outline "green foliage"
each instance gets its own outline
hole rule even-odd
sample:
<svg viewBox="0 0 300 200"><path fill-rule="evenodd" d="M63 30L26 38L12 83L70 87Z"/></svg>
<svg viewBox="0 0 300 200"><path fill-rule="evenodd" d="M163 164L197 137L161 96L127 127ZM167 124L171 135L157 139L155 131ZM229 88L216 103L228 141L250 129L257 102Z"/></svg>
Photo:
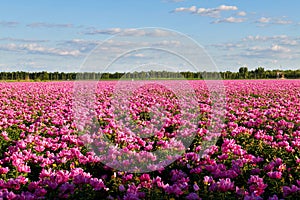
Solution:
<svg viewBox="0 0 300 200"><path fill-rule="evenodd" d="M283 76L286 78L295 79L300 78L300 70L281 70L277 69L273 70L266 70L262 67L259 67L254 70L250 70L246 67L240 67L238 72L224 71L226 72L205 72L207 71L199 72L171 72L165 71L135 72L127 73L119 72L111 73L89 72L82 72L78 73L72 72L68 73L62 72L49 72L45 71L39 72L25 72L21 71L13 72L0 72L0 80L4 80L8 81L15 80L21 81L23 80L27 81L31 80L38 81L44 81L51 80L49 81L68 80L97 80L104 79L102 80L119 79L129 80L152 79L266 79L264 78L271 79L282 78Z"/></svg>
<svg viewBox="0 0 300 200"><path fill-rule="evenodd" d="M4 156L4 152L6 152L8 147L15 144L13 143L18 140L20 137L20 133L23 131L19 129L17 125L14 125L9 127L5 130L8 135L9 141L7 141L2 137L0 135L0 158L1 160Z"/></svg>

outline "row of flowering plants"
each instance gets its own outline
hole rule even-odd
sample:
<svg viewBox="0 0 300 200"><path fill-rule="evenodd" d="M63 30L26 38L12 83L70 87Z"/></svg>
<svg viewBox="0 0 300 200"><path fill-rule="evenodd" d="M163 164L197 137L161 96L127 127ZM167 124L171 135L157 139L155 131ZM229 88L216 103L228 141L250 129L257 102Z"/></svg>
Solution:
<svg viewBox="0 0 300 200"><path fill-rule="evenodd" d="M226 100L224 106L224 119L216 124L211 120L214 107L205 83L201 81L190 81L197 103L193 102L188 94L179 91L189 91L180 86L180 81L166 81L167 85L178 88L179 95L158 84L150 84L137 88L131 93L126 90L129 86L123 87L120 95L114 89L116 81L99 82L95 91L96 97L95 102L84 102L86 94L82 93L78 102L74 102L74 82L0 83L0 199L191 199L296 199L300 194L300 80L260 80L240 81L224 81ZM205 145L212 131L212 124L218 127L217 139L209 145ZM91 115L82 109L90 107L89 103L95 108ZM78 104L82 104L81 109L76 110Z"/></svg>

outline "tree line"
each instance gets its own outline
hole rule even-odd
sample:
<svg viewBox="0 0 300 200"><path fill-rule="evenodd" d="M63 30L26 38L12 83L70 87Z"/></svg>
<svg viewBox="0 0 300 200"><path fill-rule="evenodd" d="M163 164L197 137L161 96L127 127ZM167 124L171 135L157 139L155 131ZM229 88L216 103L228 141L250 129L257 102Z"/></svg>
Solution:
<svg viewBox="0 0 300 200"><path fill-rule="evenodd" d="M39 72L26 72L22 71L10 72L0 72L0 80L21 80L48 81L76 80L95 80L122 79L186 79L249 79L271 79L282 78L295 79L300 78L300 70L266 70L262 67L259 67L254 70L250 70L246 67L240 67L238 72L224 71L226 72L189 72L191 71L183 72L154 71L144 72L132 72L128 73L122 72L109 73L91 72L49 72L45 71Z"/></svg>

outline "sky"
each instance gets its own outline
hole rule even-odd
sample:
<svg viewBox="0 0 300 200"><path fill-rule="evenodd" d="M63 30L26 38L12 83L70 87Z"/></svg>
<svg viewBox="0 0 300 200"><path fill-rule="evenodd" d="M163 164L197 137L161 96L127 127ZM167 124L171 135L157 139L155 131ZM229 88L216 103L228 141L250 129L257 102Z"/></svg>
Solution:
<svg viewBox="0 0 300 200"><path fill-rule="evenodd" d="M237 71L241 67L245 66L252 70L260 66L266 69L299 69L300 63L300 16L299 12L300 0L233 0L229 1L221 0L78 0L53 0L49 1L33 0L12 0L8 1L0 1L0 71L61 71L68 72L92 70L89 66L97 64L97 70L120 71L133 70L140 66L158 65L163 66L168 65L181 70L191 70L187 65L192 64L196 66L196 70L208 70L205 66L214 71Z"/></svg>

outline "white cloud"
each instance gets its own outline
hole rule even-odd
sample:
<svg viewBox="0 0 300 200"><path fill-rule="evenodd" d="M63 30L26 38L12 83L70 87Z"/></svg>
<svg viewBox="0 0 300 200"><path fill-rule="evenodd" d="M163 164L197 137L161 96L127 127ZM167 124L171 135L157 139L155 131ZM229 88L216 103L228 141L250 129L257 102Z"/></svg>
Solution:
<svg viewBox="0 0 300 200"><path fill-rule="evenodd" d="M133 48L137 46L146 46L153 47L160 46L158 47L166 46L170 46L174 47L174 46L178 47L179 46L183 47L183 44L178 40L164 40L152 42L147 42L129 41L116 41L112 39L105 41L110 47L115 47L120 48L127 47Z"/></svg>
<svg viewBox="0 0 300 200"><path fill-rule="evenodd" d="M211 17L216 18L220 17L221 13L221 12L226 11L234 11L238 10L238 7L236 6L221 5L215 8L197 8L196 6L186 7L181 7L177 8L172 12L189 12L194 14L198 14L198 15Z"/></svg>
<svg viewBox="0 0 300 200"><path fill-rule="evenodd" d="M232 60L237 60L251 63L255 62L259 62L264 63L269 62L269 64L276 64L275 59L279 63L290 63L294 65L297 59L298 63L300 59L300 51L299 53L300 45L300 37L296 37L285 35L272 35L268 36L260 35L249 35L249 36L233 42L214 44L208 47L217 48L214 52L218 52L218 59L222 58L220 63L223 64L227 62L232 63Z"/></svg>
<svg viewBox="0 0 300 200"><path fill-rule="evenodd" d="M119 28L101 29L95 29L93 28L89 30L82 33L88 35L96 35L100 34L109 35L114 35L118 34L124 36L146 36L161 37L165 37L171 34L171 32L158 29L155 29L151 31L147 31L147 30L131 28L125 29Z"/></svg>
<svg viewBox="0 0 300 200"><path fill-rule="evenodd" d="M132 54L128 53L130 54L125 54L124 57L137 58L144 58L147 56L145 54L141 53Z"/></svg>
<svg viewBox="0 0 300 200"><path fill-rule="evenodd" d="M63 44L77 44L75 45L80 44L80 45L83 44L83 45L90 44L98 44L101 42L92 40L75 39L71 39L73 40L68 40L63 42Z"/></svg>
<svg viewBox="0 0 300 200"><path fill-rule="evenodd" d="M300 37L295 37L284 35L263 36L261 35L250 35L246 37L236 41L236 42L221 43L217 44L212 44L208 46L210 46L218 48L221 48L225 50L236 48L241 48L246 47L251 50L264 50L267 48L262 46L269 46L271 50L284 51L284 49L288 51L289 46L291 48L297 48L297 45L300 45Z"/></svg>
<svg viewBox="0 0 300 200"><path fill-rule="evenodd" d="M243 42L266 42L277 43L281 45L285 45L294 46L299 44L298 40L300 39L300 38L290 37L286 35L282 35L266 36L262 36L258 35L254 36L250 35L242 39Z"/></svg>
<svg viewBox="0 0 300 200"><path fill-rule="evenodd" d="M276 20L274 20L273 24L279 24L283 25L287 24L291 24L294 23L290 20L278 19Z"/></svg>
<svg viewBox="0 0 300 200"><path fill-rule="evenodd" d="M269 23L271 19L272 18L261 17L260 19L255 22L259 23Z"/></svg>
<svg viewBox="0 0 300 200"><path fill-rule="evenodd" d="M287 53L291 51L290 49L276 44L277 45L273 44L270 49L273 51L278 52L280 52Z"/></svg>
<svg viewBox="0 0 300 200"><path fill-rule="evenodd" d="M69 47L71 49L77 49L81 51L79 52L88 52L92 50L94 48L102 42L100 41L91 40L75 39L71 39L73 40L68 40L58 43L59 46L65 47Z"/></svg>
<svg viewBox="0 0 300 200"><path fill-rule="evenodd" d="M185 7L180 7L175 9L174 12L192 12L193 13L197 11L197 10L196 6L192 6L187 8Z"/></svg>
<svg viewBox="0 0 300 200"><path fill-rule="evenodd" d="M242 52L238 52L238 53L234 55L236 56L243 59L244 58L250 59L261 62L265 60L284 59L287 61L292 59L299 58L299 54L295 51L292 51L291 49L275 44L272 45L268 47L262 46L256 46L250 47L246 49Z"/></svg>
<svg viewBox="0 0 300 200"><path fill-rule="evenodd" d="M164 2L169 2L173 3L184 2L186 0L161 0Z"/></svg>
<svg viewBox="0 0 300 200"><path fill-rule="evenodd" d="M281 43L285 45L287 45L294 46L299 44L300 43L296 40L292 39L284 39L286 40L282 40Z"/></svg>
<svg viewBox="0 0 300 200"><path fill-rule="evenodd" d="M241 18L230 17L222 19L221 19L211 22L216 24L219 23L241 23L246 21L246 18Z"/></svg>
<svg viewBox="0 0 300 200"><path fill-rule="evenodd" d="M145 57L145 55L141 53L137 53L139 54L134 54L135 57L141 57L139 58Z"/></svg>
<svg viewBox="0 0 300 200"><path fill-rule="evenodd" d="M0 38L0 41L5 41L18 42L37 43L49 42L49 40L32 39L24 39L18 38L4 37L5 38Z"/></svg>
<svg viewBox="0 0 300 200"><path fill-rule="evenodd" d="M269 53L282 53L284 55L286 53L291 52L291 49L287 48L288 47L281 46L277 44L272 44L270 47L258 46L249 47L247 50L251 52L251 51L255 53L256 54L261 54L267 56L271 54ZM272 56L274 56L273 54Z"/></svg>
<svg viewBox="0 0 300 200"><path fill-rule="evenodd" d="M78 56L80 55L80 51L78 50L72 50L60 49L42 46L38 44L34 43L22 44L9 43L11 44L8 44L0 45L0 50L9 51L23 52L37 54L44 54L62 56Z"/></svg>
<svg viewBox="0 0 300 200"><path fill-rule="evenodd" d="M265 17L261 17L261 18L255 21L255 23L261 24L259 25L262 26L262 27L268 25L272 24L275 25L286 25L291 24L294 22L291 20L286 19L286 17L276 18Z"/></svg>
<svg viewBox="0 0 300 200"><path fill-rule="evenodd" d="M283 35L267 36L262 36L258 35L254 36L252 35L250 35L242 39L244 41L267 41L272 40L270 41L282 39L287 39L288 37L287 35Z"/></svg>
<svg viewBox="0 0 300 200"><path fill-rule="evenodd" d="M253 51L261 51L266 49L266 48L259 46L252 46L254 47L249 47L248 50Z"/></svg>
<svg viewBox="0 0 300 200"><path fill-rule="evenodd" d="M155 44L153 44L154 46L158 45L159 46L171 46L169 45L174 46L180 46L181 44L181 42L176 40L164 40Z"/></svg>
<svg viewBox="0 0 300 200"><path fill-rule="evenodd" d="M20 22L12 21L0 21L0 26L7 27L16 27L19 23Z"/></svg>
<svg viewBox="0 0 300 200"><path fill-rule="evenodd" d="M27 25L27 27L34 28L71 28L75 26L72 24L57 24L53 23L37 22L33 22L35 23L31 23Z"/></svg>
<svg viewBox="0 0 300 200"><path fill-rule="evenodd" d="M231 11L229 10L235 11L233 10L237 10L239 9L235 6L220 5L217 9L217 10L224 11Z"/></svg>
<svg viewBox="0 0 300 200"><path fill-rule="evenodd" d="M228 50L240 48L245 46L244 45L240 43L224 43L222 44L214 44L210 45L210 46L218 48L220 48L227 51Z"/></svg>
<svg viewBox="0 0 300 200"><path fill-rule="evenodd" d="M237 13L238 16L242 16L243 17L247 15L248 14L244 11L241 11Z"/></svg>

